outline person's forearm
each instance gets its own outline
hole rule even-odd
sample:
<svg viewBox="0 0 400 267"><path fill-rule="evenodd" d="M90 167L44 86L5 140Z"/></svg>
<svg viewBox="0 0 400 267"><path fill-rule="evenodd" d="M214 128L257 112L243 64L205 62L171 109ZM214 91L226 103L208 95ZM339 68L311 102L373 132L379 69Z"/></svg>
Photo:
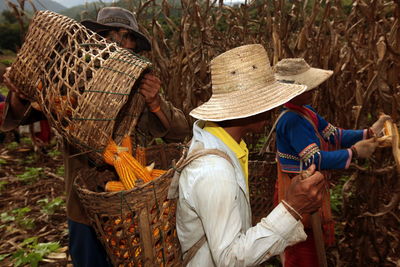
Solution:
<svg viewBox="0 0 400 267"><path fill-rule="evenodd" d="M15 116L13 117L21 118L23 117L26 110L26 106L29 105L29 102L18 97L18 95L13 92L10 91L9 94L11 94L9 106L9 112L10 112Z"/></svg>
<svg viewBox="0 0 400 267"><path fill-rule="evenodd" d="M163 125L165 129L169 130L171 126L169 121L168 119L162 110L159 107L159 109L155 111L150 111L154 114L155 114L160 121L162 125Z"/></svg>

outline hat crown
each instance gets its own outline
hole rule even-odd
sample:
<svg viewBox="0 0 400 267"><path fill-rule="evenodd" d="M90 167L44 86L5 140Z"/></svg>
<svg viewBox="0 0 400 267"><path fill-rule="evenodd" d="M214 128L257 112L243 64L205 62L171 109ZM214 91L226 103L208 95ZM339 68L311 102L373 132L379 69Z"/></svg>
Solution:
<svg viewBox="0 0 400 267"><path fill-rule="evenodd" d="M275 66L276 74L282 76L286 76L297 75L303 73L307 71L311 68L303 58L285 58L287 59L283 59L276 64Z"/></svg>
<svg viewBox="0 0 400 267"><path fill-rule="evenodd" d="M218 56L211 61L211 75L213 95L218 94L230 93L249 90L253 90L263 86L267 86L274 83L276 81L274 75L273 69L271 68L267 53L262 45L258 44L251 44L238 47L230 50Z"/></svg>
<svg viewBox="0 0 400 267"><path fill-rule="evenodd" d="M114 26L115 24L116 23L123 24L127 26L132 28L133 30L138 31L138 24L134 14L128 10L118 7L107 7L103 8L98 12L97 21L99 23L106 25Z"/></svg>
<svg viewBox="0 0 400 267"><path fill-rule="evenodd" d="M286 84L277 82L266 51L262 45L258 44L252 44L234 48L218 56L211 61L210 66L211 70L212 92L211 98L206 102L192 110L190 114L193 118L212 121L221 121L245 118L265 112L285 103L294 97L304 92L307 86L292 84Z"/></svg>

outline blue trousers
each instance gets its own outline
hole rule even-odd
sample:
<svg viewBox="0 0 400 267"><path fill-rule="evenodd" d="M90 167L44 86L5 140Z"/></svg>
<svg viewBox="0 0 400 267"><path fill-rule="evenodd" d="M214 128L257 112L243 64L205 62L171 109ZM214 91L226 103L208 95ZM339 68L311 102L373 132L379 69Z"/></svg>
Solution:
<svg viewBox="0 0 400 267"><path fill-rule="evenodd" d="M96 234L93 228L90 226L72 221L73 220L68 220L69 240L69 249L73 264L74 267L113 267L107 256L105 249L97 238Z"/></svg>

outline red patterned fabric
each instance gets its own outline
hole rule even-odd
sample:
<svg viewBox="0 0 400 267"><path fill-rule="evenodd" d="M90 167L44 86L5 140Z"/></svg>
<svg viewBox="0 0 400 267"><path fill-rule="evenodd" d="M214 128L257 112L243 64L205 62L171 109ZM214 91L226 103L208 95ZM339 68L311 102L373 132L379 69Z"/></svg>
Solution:
<svg viewBox="0 0 400 267"><path fill-rule="evenodd" d="M0 102L0 126L2 123L3 114L5 106L5 102Z"/></svg>
<svg viewBox="0 0 400 267"><path fill-rule="evenodd" d="M292 246L286 248L284 253L285 253L284 267L318 267L318 258L316 252L314 237L311 229L306 229L307 239L303 242L298 243Z"/></svg>
<svg viewBox="0 0 400 267"><path fill-rule="evenodd" d="M51 138L51 129L47 120L41 120L40 123L40 132L36 133L35 136L36 138L40 139L43 143L47 144L50 142Z"/></svg>
<svg viewBox="0 0 400 267"><path fill-rule="evenodd" d="M312 111L304 106L299 106L291 103L287 103L283 106L289 109L291 109L301 113L302 114L307 117L310 118L316 127L317 130L318 128L318 118L316 114Z"/></svg>

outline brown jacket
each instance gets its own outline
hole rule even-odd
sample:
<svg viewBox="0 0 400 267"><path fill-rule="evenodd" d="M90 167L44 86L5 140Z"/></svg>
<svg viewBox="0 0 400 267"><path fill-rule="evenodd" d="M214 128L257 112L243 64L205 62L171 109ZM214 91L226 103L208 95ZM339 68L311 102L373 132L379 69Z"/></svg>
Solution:
<svg viewBox="0 0 400 267"><path fill-rule="evenodd" d="M154 138L161 138L167 142L182 142L185 138L191 134L191 129L182 111L176 108L169 102L162 98L161 101L161 109L169 121L171 126L169 130L165 128L154 114L145 109L140 118L134 135L135 143L144 146ZM75 156L80 152L64 140L63 144L66 194L67 217L72 220L80 223L89 224L89 221L81 203L73 186L74 179L79 169L89 167L87 158L81 155ZM31 108L29 104L25 105L26 111L22 113L25 115L21 117L16 116L13 111L13 107L9 104L10 98L12 93L10 92L7 98L3 116L3 122L0 129L4 131L9 131L14 129L21 124L31 123L37 120L43 119L43 115Z"/></svg>

